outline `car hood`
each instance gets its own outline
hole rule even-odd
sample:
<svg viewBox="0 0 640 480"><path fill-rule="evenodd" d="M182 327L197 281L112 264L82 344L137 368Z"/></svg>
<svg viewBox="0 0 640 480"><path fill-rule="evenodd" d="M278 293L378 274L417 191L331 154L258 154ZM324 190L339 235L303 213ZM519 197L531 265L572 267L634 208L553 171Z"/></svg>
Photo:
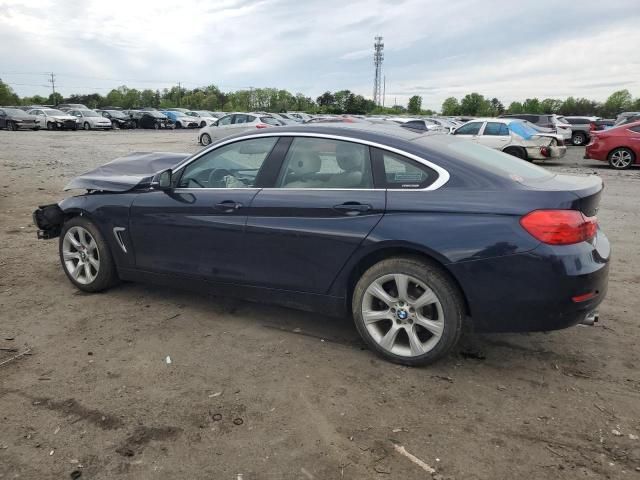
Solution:
<svg viewBox="0 0 640 480"><path fill-rule="evenodd" d="M51 118L59 120L72 120L76 121L77 119L76 117L69 115L65 115L67 114L63 115L47 115L48 118Z"/></svg>
<svg viewBox="0 0 640 480"><path fill-rule="evenodd" d="M21 114L17 114L13 114L7 115L8 120L9 119L22 120L33 120L37 119L37 116L25 113Z"/></svg>
<svg viewBox="0 0 640 480"><path fill-rule="evenodd" d="M148 187L154 175L162 171L176 166L191 155L186 153L152 152L136 152L114 160L108 163L74 178L65 186L64 190L79 189L94 190L114 192L125 192L135 188Z"/></svg>

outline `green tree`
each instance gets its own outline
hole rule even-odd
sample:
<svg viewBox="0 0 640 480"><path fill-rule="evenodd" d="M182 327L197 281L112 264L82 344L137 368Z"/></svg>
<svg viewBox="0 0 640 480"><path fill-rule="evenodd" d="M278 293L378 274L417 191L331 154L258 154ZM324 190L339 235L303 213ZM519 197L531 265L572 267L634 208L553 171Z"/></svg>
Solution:
<svg viewBox="0 0 640 480"><path fill-rule="evenodd" d="M409 99L408 106L408 112L412 114L420 114L422 107L421 109L422 103L422 99L419 95L414 95Z"/></svg>
<svg viewBox="0 0 640 480"><path fill-rule="evenodd" d="M491 116L497 116L502 115L505 111L505 107L497 98L493 97L490 102L491 110Z"/></svg>
<svg viewBox="0 0 640 480"><path fill-rule="evenodd" d="M507 110L509 114L519 114L524 112L523 107L523 106L520 102L514 101L509 106Z"/></svg>
<svg viewBox="0 0 640 480"><path fill-rule="evenodd" d="M63 103L64 99L62 95L58 92L54 93L48 96L47 103L55 106L61 103Z"/></svg>
<svg viewBox="0 0 640 480"><path fill-rule="evenodd" d="M19 96L14 93L11 87L0 79L0 105L16 105L20 103Z"/></svg>
<svg viewBox="0 0 640 480"><path fill-rule="evenodd" d="M522 107L525 113L537 114L542 113L541 109L540 102L537 98L527 98L523 103Z"/></svg>
<svg viewBox="0 0 640 480"><path fill-rule="evenodd" d="M574 97L569 97L564 100L558 111L559 115L576 115L576 101Z"/></svg>
<svg viewBox="0 0 640 480"><path fill-rule="evenodd" d="M561 100L548 98L541 101L540 104L541 113L546 114L554 114L558 113L563 102Z"/></svg>
<svg viewBox="0 0 640 480"><path fill-rule="evenodd" d="M614 117L624 111L631 110L633 103L631 93L625 89L623 90L617 91L610 95L605 102L602 110L603 116L610 117Z"/></svg>
<svg viewBox="0 0 640 480"><path fill-rule="evenodd" d="M460 106L461 114L466 115L475 116L485 114L490 110L489 102L485 99L483 95L474 92L466 95L461 101Z"/></svg>
<svg viewBox="0 0 640 480"><path fill-rule="evenodd" d="M460 105L458 101L455 97L449 97L444 100L442 107L442 115L447 116L455 116L460 114Z"/></svg>

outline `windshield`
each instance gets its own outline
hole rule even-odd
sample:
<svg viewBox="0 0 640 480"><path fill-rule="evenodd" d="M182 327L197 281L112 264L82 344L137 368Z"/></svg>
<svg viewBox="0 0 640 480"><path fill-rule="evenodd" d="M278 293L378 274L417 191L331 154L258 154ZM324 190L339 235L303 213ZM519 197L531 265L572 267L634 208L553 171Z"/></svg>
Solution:
<svg viewBox="0 0 640 480"><path fill-rule="evenodd" d="M111 110L107 111L112 117L117 118L128 118L123 113L119 111L114 111Z"/></svg>
<svg viewBox="0 0 640 480"><path fill-rule="evenodd" d="M8 115L23 115L26 113L23 111L18 109L8 108L3 108L4 112Z"/></svg>
<svg viewBox="0 0 640 480"><path fill-rule="evenodd" d="M44 109L43 112L47 115L51 116L60 115L67 115L67 114L59 110L55 109Z"/></svg>
<svg viewBox="0 0 640 480"><path fill-rule="evenodd" d="M99 117L102 116L93 111L87 110L82 110L81 112L84 117Z"/></svg>
<svg viewBox="0 0 640 480"><path fill-rule="evenodd" d="M478 166L495 174L520 182L538 179L549 178L554 175L547 170L531 163L494 149L486 147L470 141L461 140L456 142L452 142L447 145L453 153L457 160L474 166Z"/></svg>
<svg viewBox="0 0 640 480"><path fill-rule="evenodd" d="M145 111L147 112L143 112L143 113L153 117L153 118L157 118L162 119L166 118L165 115L161 114L160 112L154 111Z"/></svg>

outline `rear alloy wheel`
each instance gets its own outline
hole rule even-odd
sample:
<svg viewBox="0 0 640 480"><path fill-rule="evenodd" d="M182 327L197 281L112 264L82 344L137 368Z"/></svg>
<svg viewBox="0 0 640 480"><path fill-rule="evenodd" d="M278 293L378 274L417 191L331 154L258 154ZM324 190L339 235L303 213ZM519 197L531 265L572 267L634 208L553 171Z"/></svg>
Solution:
<svg viewBox="0 0 640 480"><path fill-rule="evenodd" d="M212 140L209 134L205 133L201 134L200 143L204 146L210 145Z"/></svg>
<svg viewBox="0 0 640 480"><path fill-rule="evenodd" d="M509 147L504 150L504 153L511 155L524 160L528 160L528 156L526 151L524 148L518 147Z"/></svg>
<svg viewBox="0 0 640 480"><path fill-rule="evenodd" d="M573 145L576 146L581 146L585 144L586 142L586 135L581 132L577 132L572 135L572 136L571 140Z"/></svg>
<svg viewBox="0 0 640 480"><path fill-rule="evenodd" d="M89 123L87 122L85 122L83 126L84 130L90 130L91 128Z"/></svg>
<svg viewBox="0 0 640 480"><path fill-rule="evenodd" d="M115 284L118 280L116 271L109 248L99 231L93 223L82 217L75 217L64 224L60 237L59 252L62 264L66 274L73 284L82 291L95 292L103 290Z"/></svg>
<svg viewBox="0 0 640 480"><path fill-rule="evenodd" d="M8 122L8 129L12 131L17 131L18 129L18 127L16 123L14 122Z"/></svg>
<svg viewBox="0 0 640 480"><path fill-rule="evenodd" d="M630 168L635 161L635 157L634 153L630 150L626 148L618 148L609 153L608 159L610 166L615 169L621 170Z"/></svg>
<svg viewBox="0 0 640 480"><path fill-rule="evenodd" d="M352 308L355 324L360 334L372 350L387 359L397 363L413 366L429 364L444 356L455 346L461 333L464 308L460 293L443 271L436 266L418 259L401 257L384 260L373 266L362 275L354 290Z"/></svg>

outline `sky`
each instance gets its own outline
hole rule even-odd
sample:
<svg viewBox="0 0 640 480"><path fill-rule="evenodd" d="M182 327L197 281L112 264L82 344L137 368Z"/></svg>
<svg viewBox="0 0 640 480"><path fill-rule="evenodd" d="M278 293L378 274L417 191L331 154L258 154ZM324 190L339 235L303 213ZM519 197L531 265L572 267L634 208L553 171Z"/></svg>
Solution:
<svg viewBox="0 0 640 480"><path fill-rule="evenodd" d="M537 0L504 1L488 0L173 0L0 0L0 78L22 96L52 93L46 72L55 72L57 89L64 95L96 92L106 95L110 89L122 85L137 89L170 87L179 81L187 88L215 84L225 91L251 87L278 87L315 98L323 92L347 89L371 99L373 92L373 45L376 34L385 37L383 74L386 78L386 105L405 104L411 95L421 95L424 107L438 110L446 96L460 97L474 91L506 103L531 97L548 98L585 97L601 101L614 91L625 88L635 97L640 96L640 0L579 1Z"/></svg>

